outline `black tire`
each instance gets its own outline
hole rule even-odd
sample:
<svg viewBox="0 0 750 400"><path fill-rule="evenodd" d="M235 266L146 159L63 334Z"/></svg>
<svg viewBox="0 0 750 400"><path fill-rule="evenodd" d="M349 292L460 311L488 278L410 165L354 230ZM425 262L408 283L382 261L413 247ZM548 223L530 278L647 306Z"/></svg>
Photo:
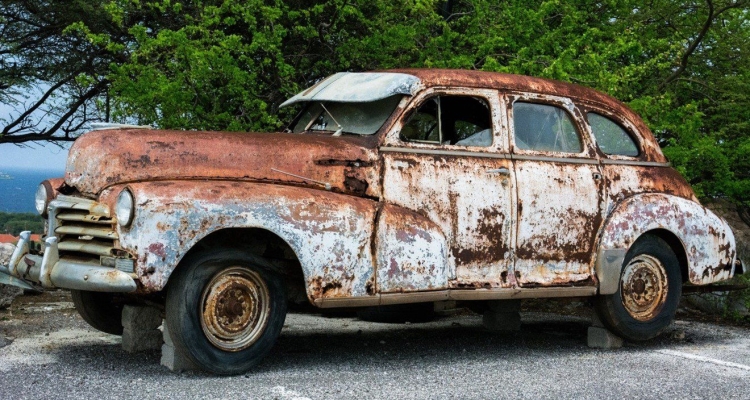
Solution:
<svg viewBox="0 0 750 400"><path fill-rule="evenodd" d="M109 293L95 292L75 290L71 290L72 301L78 313L89 325L98 330L107 333L121 336L123 332L122 319L123 303L115 300L113 294Z"/></svg>
<svg viewBox="0 0 750 400"><path fill-rule="evenodd" d="M171 278L167 289L166 306L166 322L176 350L187 357L196 365L208 372L223 375L233 375L243 373L260 363L272 348L283 326L286 314L286 296L283 281L278 275L263 267L267 263L261 258L241 250L231 249L219 249L192 255L182 262Z"/></svg>
<svg viewBox="0 0 750 400"><path fill-rule="evenodd" d="M357 311L357 317L362 320L371 322L390 323L398 323L411 322L415 323L424 322L429 322L435 319L434 303L414 303L412 304L403 304L380 306L366 307Z"/></svg>
<svg viewBox="0 0 750 400"><path fill-rule="evenodd" d="M611 331L625 339L633 341L647 341L657 336L673 321L680 299L682 287L681 271L678 259L666 241L654 235L646 234L637 240L626 253L617 292L613 294L600 296L596 299L595 308L600 319Z"/></svg>

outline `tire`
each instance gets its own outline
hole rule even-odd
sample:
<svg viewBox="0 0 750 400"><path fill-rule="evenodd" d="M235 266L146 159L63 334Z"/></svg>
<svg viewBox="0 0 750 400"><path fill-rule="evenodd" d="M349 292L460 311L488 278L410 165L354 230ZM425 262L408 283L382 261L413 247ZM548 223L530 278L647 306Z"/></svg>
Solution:
<svg viewBox="0 0 750 400"><path fill-rule="evenodd" d="M121 336L123 332L122 319L123 304L114 300L114 296L110 293L95 292L75 290L71 290L72 301L78 313L89 325L98 330L107 333Z"/></svg>
<svg viewBox="0 0 750 400"><path fill-rule="evenodd" d="M673 320L681 297L682 281L679 261L667 242L657 236L646 234L637 240L626 253L617 292L613 294L599 296L596 300L595 308L600 319L611 331L627 340L636 341L645 341L657 337Z"/></svg>
<svg viewBox="0 0 750 400"><path fill-rule="evenodd" d="M166 322L176 350L187 357L197 366L208 372L223 375L233 375L243 373L260 363L272 348L282 328L286 314L286 296L283 281L279 276L261 266L266 264L262 258L237 249L218 249L190 256L182 262L171 279L167 290L166 305Z"/></svg>

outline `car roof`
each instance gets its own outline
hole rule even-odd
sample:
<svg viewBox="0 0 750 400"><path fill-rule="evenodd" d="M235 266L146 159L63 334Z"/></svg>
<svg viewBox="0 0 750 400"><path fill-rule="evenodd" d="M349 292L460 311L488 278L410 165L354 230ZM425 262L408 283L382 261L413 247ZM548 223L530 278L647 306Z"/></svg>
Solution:
<svg viewBox="0 0 750 400"><path fill-rule="evenodd" d="M379 72L393 72L407 74L417 77L425 88L436 87L456 87L479 88L516 91L558 96L570 98L575 101L592 103L614 115L628 120L635 126L644 141L642 145L644 151L643 158L653 161L666 161L652 133L637 113L620 101L609 95L594 89L574 84L549 79L520 75L485 71L446 69L415 69L397 69L385 70Z"/></svg>

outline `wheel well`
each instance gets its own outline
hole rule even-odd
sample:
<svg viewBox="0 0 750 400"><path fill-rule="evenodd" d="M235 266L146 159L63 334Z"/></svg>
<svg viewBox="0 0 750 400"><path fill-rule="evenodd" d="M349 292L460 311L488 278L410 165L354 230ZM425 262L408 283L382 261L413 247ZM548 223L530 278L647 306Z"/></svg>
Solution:
<svg viewBox="0 0 750 400"><path fill-rule="evenodd" d="M676 256L679 262L681 272L682 282L687 282L689 277L688 268L688 263L686 251L680 239L673 233L665 229L656 229L643 233L646 234L650 234L658 237L664 240L670 247Z"/></svg>
<svg viewBox="0 0 750 400"><path fill-rule="evenodd" d="M283 276L288 296L288 301L295 303L307 302L306 288L303 271L297 255L286 241L271 231L259 228L228 228L215 231L203 238L190 249L183 259L194 253L214 248L231 248L243 250L272 261L278 268L274 271Z"/></svg>

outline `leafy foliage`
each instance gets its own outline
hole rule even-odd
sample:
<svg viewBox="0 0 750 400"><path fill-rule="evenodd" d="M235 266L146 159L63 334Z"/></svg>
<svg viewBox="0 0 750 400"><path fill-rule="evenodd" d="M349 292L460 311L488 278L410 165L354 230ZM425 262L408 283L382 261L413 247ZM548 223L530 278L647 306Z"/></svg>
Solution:
<svg viewBox="0 0 750 400"><path fill-rule="evenodd" d="M28 230L34 233L40 234L43 233L44 225L44 221L38 214L30 213L10 213L0 212L0 232L17 236L23 231Z"/></svg>
<svg viewBox="0 0 750 400"><path fill-rule="evenodd" d="M289 110L277 108L285 98L333 72L407 67L462 68L524 74L568 81L599 89L624 101L642 115L656 135L668 157L703 198L726 197L750 207L750 29L748 0L656 0L645 3L632 0L532 0L499 2L490 0L245 0L203 0L180 2L173 0L113 0L94 9L106 12L108 24L100 24L80 14L80 23L71 24L65 32L88 38L88 43L108 55L109 70L92 76L107 80L115 120L137 122L168 128L208 130L263 131L279 130L290 119Z"/></svg>

